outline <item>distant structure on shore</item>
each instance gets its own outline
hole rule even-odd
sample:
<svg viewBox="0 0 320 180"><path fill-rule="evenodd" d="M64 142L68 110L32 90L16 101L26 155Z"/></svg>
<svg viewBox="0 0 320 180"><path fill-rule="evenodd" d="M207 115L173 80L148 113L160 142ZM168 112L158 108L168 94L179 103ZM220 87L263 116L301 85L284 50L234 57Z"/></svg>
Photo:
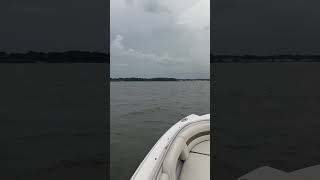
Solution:
<svg viewBox="0 0 320 180"><path fill-rule="evenodd" d="M106 53L99 52L79 51L54 52L38 52L30 51L26 53L14 53L0 52L0 63L54 63L76 63L87 62L92 63L99 62L110 63L110 55Z"/></svg>
<svg viewBox="0 0 320 180"><path fill-rule="evenodd" d="M210 79L184 79L168 78L140 78L133 77L131 78L110 78L111 81L210 81Z"/></svg>
<svg viewBox="0 0 320 180"><path fill-rule="evenodd" d="M320 62L320 55L270 55L266 56L256 55L215 55L211 54L210 57L210 63L256 63L275 62Z"/></svg>

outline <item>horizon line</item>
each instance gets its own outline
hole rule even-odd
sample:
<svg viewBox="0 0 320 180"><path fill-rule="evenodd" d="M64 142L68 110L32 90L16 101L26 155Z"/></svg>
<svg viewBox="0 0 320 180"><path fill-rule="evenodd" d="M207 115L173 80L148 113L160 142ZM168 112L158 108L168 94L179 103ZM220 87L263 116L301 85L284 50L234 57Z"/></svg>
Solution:
<svg viewBox="0 0 320 180"><path fill-rule="evenodd" d="M166 77L149 77L151 78L147 77L149 78L145 77L110 77L110 79L178 79L176 80L185 79L196 79L194 80L201 79L211 79L209 78L182 78Z"/></svg>

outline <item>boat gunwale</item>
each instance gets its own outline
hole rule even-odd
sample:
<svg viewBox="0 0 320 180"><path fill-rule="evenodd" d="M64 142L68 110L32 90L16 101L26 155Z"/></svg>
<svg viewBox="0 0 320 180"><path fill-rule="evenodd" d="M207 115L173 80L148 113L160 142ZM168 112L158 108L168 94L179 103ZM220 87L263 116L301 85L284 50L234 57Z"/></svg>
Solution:
<svg viewBox="0 0 320 180"><path fill-rule="evenodd" d="M210 114L208 114L200 116L193 114L190 115L182 119L176 123L171 127L160 137L156 143L151 149L143 160L140 164L131 178L131 180L135 180L138 176L139 180L145 179L148 180L153 180L157 178L160 170L161 170L161 166L168 151L173 142L176 138L179 133L188 126L195 123L204 122L210 121ZM142 172L141 171L142 168L146 168L147 171L148 169L148 173ZM151 159L158 160L158 162L151 161ZM157 157L151 158L149 157L153 155ZM155 151L160 148L160 152Z"/></svg>

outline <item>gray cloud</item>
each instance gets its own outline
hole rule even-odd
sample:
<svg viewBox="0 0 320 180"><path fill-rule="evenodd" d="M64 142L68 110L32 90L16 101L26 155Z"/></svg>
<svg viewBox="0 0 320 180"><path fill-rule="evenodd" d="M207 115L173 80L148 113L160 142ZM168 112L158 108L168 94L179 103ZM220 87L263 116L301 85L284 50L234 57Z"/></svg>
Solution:
<svg viewBox="0 0 320 180"><path fill-rule="evenodd" d="M169 13L171 12L168 6L164 5L161 0L125 0L126 5L132 7L134 5L139 6L143 7L142 8L145 12L154 13Z"/></svg>
<svg viewBox="0 0 320 180"><path fill-rule="evenodd" d="M171 12L167 6L160 4L161 3L157 0L152 0L144 2L143 7L146 12L157 13L171 13Z"/></svg>
<svg viewBox="0 0 320 180"><path fill-rule="evenodd" d="M128 4L126 5L133 5L134 1L135 0L126 0L124 1Z"/></svg>
<svg viewBox="0 0 320 180"><path fill-rule="evenodd" d="M209 63L210 44L209 17L209 0L177 0L173 1L167 0L135 0L131 6L126 0L111 0L111 77L130 77L134 76L143 77L160 77L195 78L208 78L210 70ZM146 11L145 6L149 3L156 3L156 5L149 5Z"/></svg>
<svg viewBox="0 0 320 180"><path fill-rule="evenodd" d="M210 25L207 25L203 27L203 30L207 31L210 30Z"/></svg>
<svg viewBox="0 0 320 180"><path fill-rule="evenodd" d="M179 64L183 61L182 60L177 58L173 58L167 55L159 55L151 53L147 53L142 51L136 50L132 48L127 48L123 43L124 37L120 35L117 35L115 39L112 41L111 45L111 49L112 55L118 56L122 56L128 58L132 58L144 61L150 61L157 64L164 66L178 65ZM124 65L121 63L120 63L120 64Z"/></svg>

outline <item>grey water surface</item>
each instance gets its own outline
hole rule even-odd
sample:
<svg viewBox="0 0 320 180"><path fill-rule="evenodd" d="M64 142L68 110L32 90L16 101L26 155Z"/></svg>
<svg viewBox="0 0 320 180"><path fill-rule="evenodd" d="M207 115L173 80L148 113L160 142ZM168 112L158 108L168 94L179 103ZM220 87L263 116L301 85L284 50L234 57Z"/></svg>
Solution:
<svg viewBox="0 0 320 180"><path fill-rule="evenodd" d="M213 165L214 169L213 174L213 178L219 180L227 180L236 179L245 174L259 167L267 166L288 172L303 168L320 164L320 83L319 79L320 75L320 63L299 63L246 63L212 64L211 68L215 81L212 91L213 100L211 106L213 106L214 117L214 146Z"/></svg>
<svg viewBox="0 0 320 180"><path fill-rule="evenodd" d="M107 179L107 161L108 153L106 145L108 135L107 126L108 120L105 107L108 102L107 97L108 94L105 86L107 65L103 64L85 64L81 63L75 64L38 64L1 64L0 69L0 130L1 134L0 139L0 179L15 180L36 180L40 179L53 180L75 179L79 180L94 179Z"/></svg>
<svg viewBox="0 0 320 180"><path fill-rule="evenodd" d="M184 117L193 114L201 115L210 113L210 81L190 81L162 82L154 81L152 82L111 82L110 87L110 129L111 167L110 171L112 180L126 180L130 178L145 156L152 147L164 132L175 123Z"/></svg>

